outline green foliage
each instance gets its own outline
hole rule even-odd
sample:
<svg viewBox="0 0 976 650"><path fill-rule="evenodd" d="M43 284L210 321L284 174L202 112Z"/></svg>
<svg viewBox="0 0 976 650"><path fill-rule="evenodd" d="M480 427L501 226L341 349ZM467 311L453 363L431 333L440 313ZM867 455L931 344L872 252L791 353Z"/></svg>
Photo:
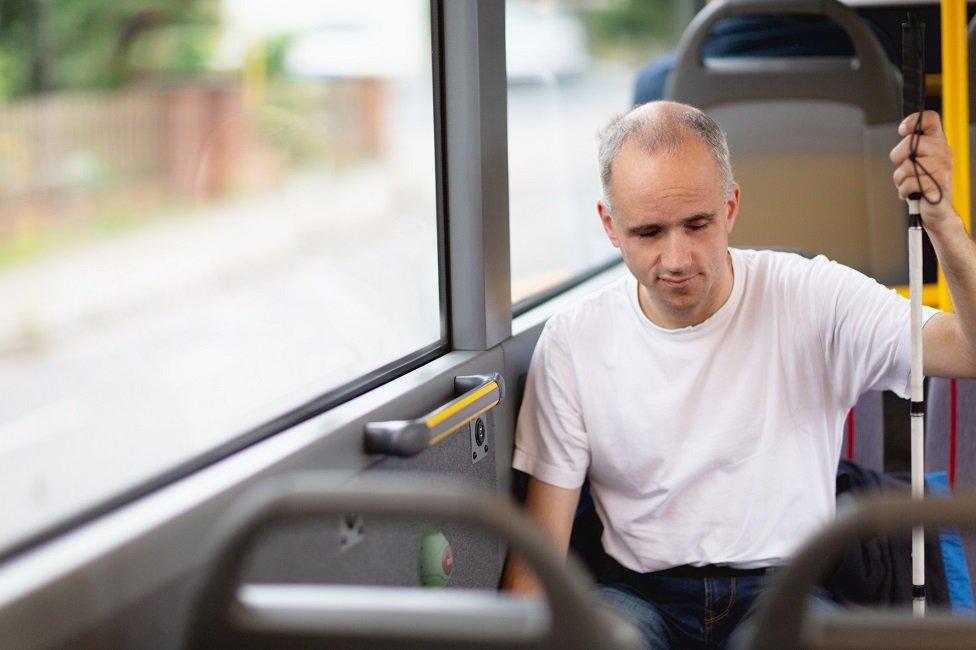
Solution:
<svg viewBox="0 0 976 650"><path fill-rule="evenodd" d="M265 44L266 67L266 71L269 77L276 77L283 76L285 71L285 62L288 52L295 40L294 34L288 33L282 33L268 38Z"/></svg>
<svg viewBox="0 0 976 650"><path fill-rule="evenodd" d="M606 7L586 14L586 23L590 37L598 40L632 40L652 36L666 35L672 28L674 0L611 0Z"/></svg>
<svg viewBox="0 0 976 650"><path fill-rule="evenodd" d="M684 4L691 0L607 0L582 15L592 51L600 58L613 59L625 64L636 66L674 46L680 34L680 27L677 22L687 8Z"/></svg>
<svg viewBox="0 0 976 650"><path fill-rule="evenodd" d="M264 143L270 146L289 165L299 165L326 160L329 150L328 137L322 126L309 117L323 101L323 97L305 84L292 82L282 79L268 85L268 102L256 111L258 133Z"/></svg>
<svg viewBox="0 0 976 650"><path fill-rule="evenodd" d="M216 42L219 20L219 0L0 0L0 99L63 89L99 89L115 87L161 74L192 73L202 71Z"/></svg>
<svg viewBox="0 0 976 650"><path fill-rule="evenodd" d="M0 47L0 100L17 94L17 89L27 87L29 83L29 71L27 67L22 65L19 59L15 54Z"/></svg>

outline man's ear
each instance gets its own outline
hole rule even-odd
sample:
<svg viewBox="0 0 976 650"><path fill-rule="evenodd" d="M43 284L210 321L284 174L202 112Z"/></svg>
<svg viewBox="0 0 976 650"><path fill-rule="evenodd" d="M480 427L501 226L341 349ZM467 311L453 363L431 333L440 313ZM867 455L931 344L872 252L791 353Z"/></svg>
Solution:
<svg viewBox="0 0 976 650"><path fill-rule="evenodd" d="M614 222L611 214L607 209L602 200L597 202L597 210L603 227L612 245L616 248L620 247L614 227Z"/></svg>
<svg viewBox="0 0 976 650"><path fill-rule="evenodd" d="M734 226L738 214L740 197L740 186L736 183L732 183L732 191L726 203L727 211L727 219L726 228L727 234L730 234Z"/></svg>

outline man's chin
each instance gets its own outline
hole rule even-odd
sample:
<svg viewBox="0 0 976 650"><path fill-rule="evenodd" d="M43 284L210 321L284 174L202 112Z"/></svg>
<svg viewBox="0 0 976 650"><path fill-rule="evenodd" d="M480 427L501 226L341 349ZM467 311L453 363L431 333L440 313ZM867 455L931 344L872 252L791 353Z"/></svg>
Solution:
<svg viewBox="0 0 976 650"><path fill-rule="evenodd" d="M659 304L669 311L675 314L688 314L694 312L700 305L700 298L697 294L683 293L678 294L672 293L670 294L659 294L658 299Z"/></svg>

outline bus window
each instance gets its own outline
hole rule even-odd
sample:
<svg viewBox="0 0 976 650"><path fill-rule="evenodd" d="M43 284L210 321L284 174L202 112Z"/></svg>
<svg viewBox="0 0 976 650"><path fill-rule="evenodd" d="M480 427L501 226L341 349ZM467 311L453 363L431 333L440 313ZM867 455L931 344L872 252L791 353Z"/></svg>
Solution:
<svg viewBox="0 0 976 650"><path fill-rule="evenodd" d="M323 395L401 359L435 354L446 342L440 298L430 7L424 0L366 0L355 2L199 0L157 7L155 3L18 3L0 18L0 327L0 472L6 485L0 524L0 553L139 485L254 437L304 410L324 408Z"/></svg>

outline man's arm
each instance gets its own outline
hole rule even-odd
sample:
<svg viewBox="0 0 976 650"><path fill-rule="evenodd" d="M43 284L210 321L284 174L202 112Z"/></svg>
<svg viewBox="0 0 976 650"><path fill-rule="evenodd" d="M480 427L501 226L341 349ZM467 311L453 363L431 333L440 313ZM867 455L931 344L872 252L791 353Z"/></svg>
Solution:
<svg viewBox="0 0 976 650"><path fill-rule="evenodd" d="M544 482L530 476L525 504L525 511L531 520L535 522L552 542L555 551L561 559L566 555L568 548L575 513L579 500L581 488L570 489L558 487ZM510 591L519 596L536 597L541 596L542 588L535 575L517 555L510 553L505 568L501 585L502 590Z"/></svg>
<svg viewBox="0 0 976 650"><path fill-rule="evenodd" d="M918 143L916 159L932 176L920 172L918 180L910 156L911 131L917 119L917 113L907 117L899 127L899 134L906 137L891 151L891 160L897 167L892 178L903 199L920 189L933 201L939 196L938 182L943 199L933 206L923 199L921 203L922 220L943 269L956 313L940 313L932 317L923 328L924 372L925 376L960 377L976 377L976 248L951 204L951 186L952 152L947 143L938 114L933 111L925 111L923 115L923 134Z"/></svg>

